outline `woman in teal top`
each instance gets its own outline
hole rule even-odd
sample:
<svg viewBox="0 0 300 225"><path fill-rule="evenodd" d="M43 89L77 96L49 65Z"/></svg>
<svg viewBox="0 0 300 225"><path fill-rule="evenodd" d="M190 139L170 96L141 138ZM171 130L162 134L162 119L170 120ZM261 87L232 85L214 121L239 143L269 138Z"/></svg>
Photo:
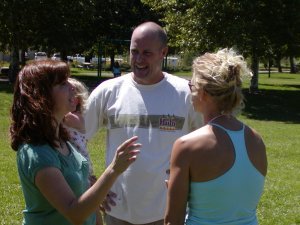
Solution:
<svg viewBox="0 0 300 225"><path fill-rule="evenodd" d="M17 153L17 161L18 171L25 200L26 207L24 211L23 225L51 225L55 224L64 225L77 224L96 225L95 213L114 182L121 173L126 170L131 163L135 161L141 145L136 143L137 137L132 137L121 144L117 150L113 161L92 187L89 188L88 177L88 162L68 141L69 137L62 125L63 116L75 110L76 105L74 89L67 80L70 74L68 65L64 62L48 60L35 61L25 66L20 72L15 83L14 98L11 112L12 122L10 129L11 137L11 146Z"/></svg>
<svg viewBox="0 0 300 225"><path fill-rule="evenodd" d="M267 160L265 146L261 137L256 131L245 125L234 116L235 112L243 105L242 85L241 76L250 73L242 56L237 54L231 49L224 49L212 54L207 53L195 59L193 65L193 75L190 85L194 109L203 114L203 118L206 125L199 129L178 139L174 144L171 156L170 178L168 182L168 197L165 218L165 224L172 225L182 224L193 225L254 225L258 224L256 213L256 209L264 188L264 182L267 171Z"/></svg>

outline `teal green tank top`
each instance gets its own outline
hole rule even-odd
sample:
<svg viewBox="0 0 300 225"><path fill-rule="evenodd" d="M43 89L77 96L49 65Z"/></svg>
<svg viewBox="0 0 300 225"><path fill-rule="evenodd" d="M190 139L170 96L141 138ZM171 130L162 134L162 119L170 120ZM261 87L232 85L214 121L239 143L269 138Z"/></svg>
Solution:
<svg viewBox="0 0 300 225"><path fill-rule="evenodd" d="M26 207L22 214L24 214L23 225L71 225L71 223L51 205L35 185L35 177L38 171L46 167L56 167L61 171L67 182L77 197L81 195L89 188L88 175L89 168L87 160L68 142L67 143L70 153L68 156L63 155L49 146L50 145L37 145L25 144L20 147L17 153L17 161L18 171L25 200ZM94 225L96 217L94 213L85 221L84 225Z"/></svg>
<svg viewBox="0 0 300 225"><path fill-rule="evenodd" d="M188 211L186 221L186 225L254 225L258 224L256 214L256 210L258 203L263 191L265 178L252 164L248 157L244 135L245 126L243 125L242 130L236 131L229 130L219 125L211 123L211 125L216 126L224 130L230 138L233 144L235 152L235 160L233 166L224 174L212 180L204 182L191 182L188 199Z"/></svg>

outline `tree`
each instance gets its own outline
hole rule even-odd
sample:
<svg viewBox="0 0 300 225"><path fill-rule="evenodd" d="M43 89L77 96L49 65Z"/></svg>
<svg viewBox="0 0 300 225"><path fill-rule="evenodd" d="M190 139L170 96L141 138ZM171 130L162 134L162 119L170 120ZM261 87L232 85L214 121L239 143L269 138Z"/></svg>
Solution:
<svg viewBox="0 0 300 225"><path fill-rule="evenodd" d="M0 49L10 49L12 57L11 58L9 76L9 81L14 82L16 75L19 70L19 50L27 49L28 43L31 39L32 35L32 30L28 27L30 27L31 18L27 16L30 10L26 5L25 1L12 0L8 1L9 0L3 0L0 4L0 21L1 19L0 27L1 31L0 36Z"/></svg>
<svg viewBox="0 0 300 225"><path fill-rule="evenodd" d="M299 11L300 13L300 1L298 0L290 0L288 1L282 1L283 5L282 6L284 17L283 16L285 27L285 34L287 49L287 55L289 56L290 60L290 72L292 73L296 73L296 67L294 63L294 59L295 57L300 55L300 16Z"/></svg>
<svg viewBox="0 0 300 225"><path fill-rule="evenodd" d="M44 49L49 53L53 51L60 51L63 59L66 59L67 53L83 50L93 45L93 21L95 13L95 4L93 0L81 0L77 1L67 0L55 0L51 1L43 0L30 0L34 7L32 16L36 22L34 26L36 33L33 43L36 48Z"/></svg>
<svg viewBox="0 0 300 225"><path fill-rule="evenodd" d="M99 0L80 0L76 1L70 0L55 0L51 1L45 0L2 0L0 3L0 27L1 31L0 36L0 48L4 49L9 48L12 54L11 71L12 73L11 78L12 82L16 76L19 66L18 52L30 48L46 51L48 55L54 52L60 52L63 59L66 59L67 53L83 52L93 47L99 41L105 39L130 39L132 28L141 22L148 20L152 20L157 21L155 12L150 12L148 7L143 5L140 0L109 0L105 1ZM110 45L108 49L113 57L116 52L115 50L116 46ZM118 46L119 51L122 51L122 47Z"/></svg>
<svg viewBox="0 0 300 225"><path fill-rule="evenodd" d="M149 7L142 4L140 0L111 0L105 1L97 0L95 7L97 12L95 17L94 24L95 30L99 31L96 34L98 42L102 42L102 46L106 46L106 49L111 59L111 63L114 64L114 55L127 50L128 50L129 42L127 46L123 40L130 40L131 34L134 27L141 23L145 21L158 21L157 16L155 12L150 11Z"/></svg>
<svg viewBox="0 0 300 225"><path fill-rule="evenodd" d="M290 69L291 73L295 73L294 58L295 57L300 55L300 17L299 13L300 9L300 1L294 0L285 1L281 0L274 0L269 6L270 10L266 12L266 17L274 19L269 21L269 23L266 27L267 34L271 44L271 50L274 54L279 71L282 72L280 61L283 56L290 57Z"/></svg>
<svg viewBox="0 0 300 225"><path fill-rule="evenodd" d="M10 65L10 74L9 78L13 82L19 69L19 50L25 50L31 47L38 49L45 49L49 53L54 50L61 52L64 59L67 53L75 49L84 49L88 46L91 46L93 42L92 36L92 24L95 7L93 0L81 0L77 1L65 0L56 0L52 1L40 0L4 0L0 2L0 19L1 23L0 46L2 49L9 48L11 51L12 59Z"/></svg>
<svg viewBox="0 0 300 225"><path fill-rule="evenodd" d="M274 39L270 38L269 27L273 27L276 22L276 16L283 15L286 24L293 28L290 32L292 39L291 44L286 49L296 50L295 44L299 38L299 24L295 25L295 18L299 17L299 1L296 0L284 1L277 0L274 7L272 0L243 0L245 1L233 0L218 1L216 0L205 0L201 1L193 0L187 0L183 1L179 0L166 1L150 0L143 0L143 2L151 7L151 9L160 12L163 17L163 21L166 25L170 39L171 45L187 50L196 49L200 52L213 51L217 48L224 47L236 47L243 55L251 57L251 67L253 71L253 76L251 82L250 90L255 92L258 88L258 65L260 57L266 56L275 42ZM285 45L290 42L286 39L281 39L280 41L284 40ZM284 11L281 6L288 6ZM291 16L288 20L287 14Z"/></svg>

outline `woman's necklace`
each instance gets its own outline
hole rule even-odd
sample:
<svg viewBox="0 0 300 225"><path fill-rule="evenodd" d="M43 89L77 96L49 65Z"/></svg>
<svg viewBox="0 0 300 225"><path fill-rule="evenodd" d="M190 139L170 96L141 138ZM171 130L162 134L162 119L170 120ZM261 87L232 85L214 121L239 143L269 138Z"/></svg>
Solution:
<svg viewBox="0 0 300 225"><path fill-rule="evenodd" d="M217 119L218 118L219 118L223 116L227 116L225 114L221 114L219 115L218 115L209 120L207 123L208 124Z"/></svg>

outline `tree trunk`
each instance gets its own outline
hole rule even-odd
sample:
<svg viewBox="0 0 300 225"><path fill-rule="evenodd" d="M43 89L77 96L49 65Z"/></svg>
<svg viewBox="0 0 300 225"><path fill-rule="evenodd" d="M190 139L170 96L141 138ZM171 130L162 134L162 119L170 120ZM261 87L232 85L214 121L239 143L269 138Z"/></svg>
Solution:
<svg viewBox="0 0 300 225"><path fill-rule="evenodd" d="M25 51L23 48L20 53L20 64L23 66L25 66L26 62L25 55Z"/></svg>
<svg viewBox="0 0 300 225"><path fill-rule="evenodd" d="M165 70L167 69L167 61L168 55L166 55L163 60L162 65L162 69Z"/></svg>
<svg viewBox="0 0 300 225"><path fill-rule="evenodd" d="M60 56L62 61L67 62L67 52L65 49L60 52Z"/></svg>
<svg viewBox="0 0 300 225"><path fill-rule="evenodd" d="M110 57L111 62L110 66L110 70L112 70L112 68L115 63L115 56L114 52L111 52Z"/></svg>
<svg viewBox="0 0 300 225"><path fill-rule="evenodd" d="M253 75L251 81L249 91L251 93L256 93L258 90L258 74L259 70L258 72L259 66L259 56L258 58L257 53L253 52L253 54L251 58L252 64L251 62L251 67Z"/></svg>
<svg viewBox="0 0 300 225"><path fill-rule="evenodd" d="M89 55L85 55L85 62L91 63L90 62L92 58L91 54L87 54Z"/></svg>
<svg viewBox="0 0 300 225"><path fill-rule="evenodd" d="M278 55L276 58L276 63L278 68L278 72L281 73L282 73L281 59L280 55L279 57Z"/></svg>
<svg viewBox="0 0 300 225"><path fill-rule="evenodd" d="M19 70L19 53L17 48L13 46L11 56L11 60L9 68L9 81L12 83L14 83L18 74Z"/></svg>
<svg viewBox="0 0 300 225"><path fill-rule="evenodd" d="M294 59L294 57L292 56L289 57L290 61L290 72L291 74L295 74L296 73L296 69Z"/></svg>
<svg viewBox="0 0 300 225"><path fill-rule="evenodd" d="M269 57L268 64L268 78L272 77L271 76L271 60Z"/></svg>

